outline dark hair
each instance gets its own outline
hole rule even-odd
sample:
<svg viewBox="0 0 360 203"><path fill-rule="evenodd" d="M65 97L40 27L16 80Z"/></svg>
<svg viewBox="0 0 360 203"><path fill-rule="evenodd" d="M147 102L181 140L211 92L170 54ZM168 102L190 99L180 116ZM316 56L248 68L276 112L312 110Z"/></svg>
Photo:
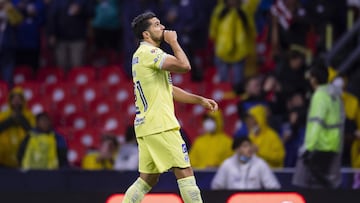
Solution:
<svg viewBox="0 0 360 203"><path fill-rule="evenodd" d="M119 148L118 147L119 144L117 139L115 135L109 134L104 134L103 136L102 134L101 141L102 143L108 141L110 141L113 145L115 148Z"/></svg>
<svg viewBox="0 0 360 203"><path fill-rule="evenodd" d="M319 85L324 84L326 84L328 81L328 75L329 75L327 67L323 61L324 60L318 60L320 61L316 61L311 67L309 72L311 77L314 77Z"/></svg>
<svg viewBox="0 0 360 203"><path fill-rule="evenodd" d="M234 150L238 148L240 146L241 146L242 143L247 142L251 143L250 139L247 137L237 137L239 138L235 138L232 145L232 150Z"/></svg>
<svg viewBox="0 0 360 203"><path fill-rule="evenodd" d="M289 55L289 59L293 59L300 58L304 59L304 54L297 50L290 50Z"/></svg>
<svg viewBox="0 0 360 203"><path fill-rule="evenodd" d="M150 25L149 19L156 17L156 15L152 12L146 12L139 15L134 18L131 24L133 31L136 37L140 40L144 39L142 33L147 30Z"/></svg>
<svg viewBox="0 0 360 203"><path fill-rule="evenodd" d="M37 123L40 119L45 118L50 120L50 117L48 113L46 112L42 112L38 114L37 113L36 118Z"/></svg>

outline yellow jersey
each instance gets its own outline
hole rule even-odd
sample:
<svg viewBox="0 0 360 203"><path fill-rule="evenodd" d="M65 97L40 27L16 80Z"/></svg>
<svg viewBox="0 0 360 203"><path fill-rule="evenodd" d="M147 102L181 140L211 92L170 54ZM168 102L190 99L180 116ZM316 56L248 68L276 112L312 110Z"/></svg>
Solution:
<svg viewBox="0 0 360 203"><path fill-rule="evenodd" d="M171 75L169 71L162 70L162 66L167 54L161 49L146 42L141 42L140 45L133 56L132 63L132 72L134 87L135 98L136 114L134 123L136 135L137 137L141 137L158 133L170 130L179 130L180 126L175 116L173 98L173 91Z"/></svg>

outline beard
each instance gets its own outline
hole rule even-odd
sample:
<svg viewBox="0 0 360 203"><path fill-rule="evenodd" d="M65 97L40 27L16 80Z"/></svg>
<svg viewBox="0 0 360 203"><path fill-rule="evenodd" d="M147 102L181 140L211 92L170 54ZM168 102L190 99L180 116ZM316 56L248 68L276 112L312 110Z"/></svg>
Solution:
<svg viewBox="0 0 360 203"><path fill-rule="evenodd" d="M162 32L161 36L156 36L152 33L150 33L150 38L155 42L159 44L164 41L164 32Z"/></svg>

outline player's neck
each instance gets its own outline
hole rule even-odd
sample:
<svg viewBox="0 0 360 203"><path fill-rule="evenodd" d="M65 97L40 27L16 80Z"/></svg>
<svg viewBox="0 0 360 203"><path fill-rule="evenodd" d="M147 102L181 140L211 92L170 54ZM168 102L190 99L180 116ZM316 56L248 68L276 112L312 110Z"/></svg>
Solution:
<svg viewBox="0 0 360 203"><path fill-rule="evenodd" d="M149 39L145 39L141 42L146 42L144 43L150 44L156 47L160 47L160 43L153 41L155 40Z"/></svg>

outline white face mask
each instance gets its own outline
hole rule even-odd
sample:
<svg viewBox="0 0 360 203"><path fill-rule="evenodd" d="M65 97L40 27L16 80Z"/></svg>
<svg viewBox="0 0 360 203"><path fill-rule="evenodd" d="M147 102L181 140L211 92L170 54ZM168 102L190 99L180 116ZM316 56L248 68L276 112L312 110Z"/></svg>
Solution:
<svg viewBox="0 0 360 203"><path fill-rule="evenodd" d="M216 128L216 124L214 120L210 119L206 119L203 123L203 128L205 131L206 132L214 132Z"/></svg>

